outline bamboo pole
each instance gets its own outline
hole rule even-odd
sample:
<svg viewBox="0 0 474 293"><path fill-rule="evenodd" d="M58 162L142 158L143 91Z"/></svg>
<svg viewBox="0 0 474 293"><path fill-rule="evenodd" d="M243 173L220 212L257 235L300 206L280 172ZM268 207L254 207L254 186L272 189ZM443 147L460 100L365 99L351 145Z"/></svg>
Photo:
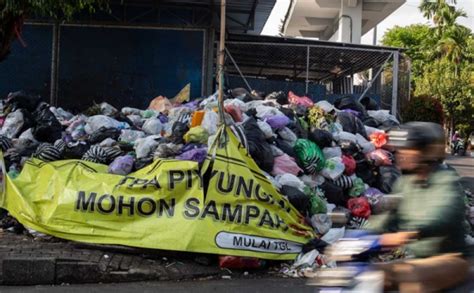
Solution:
<svg viewBox="0 0 474 293"><path fill-rule="evenodd" d="M224 95L223 91L224 83L224 72L225 50L225 42L226 20L226 0L221 0L220 33L219 50L218 73L218 100L219 106L220 122L221 124L225 123L224 113L223 96Z"/></svg>

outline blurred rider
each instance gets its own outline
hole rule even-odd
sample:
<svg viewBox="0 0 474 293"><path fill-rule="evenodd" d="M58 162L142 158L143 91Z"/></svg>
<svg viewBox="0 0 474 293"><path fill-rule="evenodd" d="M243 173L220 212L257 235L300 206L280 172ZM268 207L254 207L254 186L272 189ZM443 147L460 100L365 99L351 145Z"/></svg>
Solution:
<svg viewBox="0 0 474 293"><path fill-rule="evenodd" d="M406 260L393 266L387 266L388 274L394 283L405 285L409 283L413 286L420 286L428 291L448 288L462 282L466 278L469 266L464 258L465 246L465 207L462 190L458 182L458 177L455 171L442 164L445 157L445 135L442 127L438 124L426 122L413 122L402 125L399 129L389 131L389 145L396 150L396 162L402 171L403 175L395 187L395 191L403 196L398 208L374 221L369 228L379 233L383 233L380 241L382 246L389 247L405 246L409 254L417 258L416 260Z"/></svg>

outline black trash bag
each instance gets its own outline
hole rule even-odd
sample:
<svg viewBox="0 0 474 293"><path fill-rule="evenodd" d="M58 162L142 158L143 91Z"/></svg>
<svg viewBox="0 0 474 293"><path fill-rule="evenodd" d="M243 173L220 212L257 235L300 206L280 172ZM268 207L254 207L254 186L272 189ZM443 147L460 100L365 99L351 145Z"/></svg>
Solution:
<svg viewBox="0 0 474 293"><path fill-rule="evenodd" d="M377 102L373 99L367 96L366 96L360 100L360 103L364 106L366 110L379 110L379 106Z"/></svg>
<svg viewBox="0 0 474 293"><path fill-rule="evenodd" d="M295 118L295 114L293 110L288 108L280 108L279 110L286 116L291 120L294 120Z"/></svg>
<svg viewBox="0 0 474 293"><path fill-rule="evenodd" d="M64 149L62 154L65 160L66 159L81 159L84 155L90 148L90 146L88 143L84 142L80 141L82 142L78 142L71 144L67 144Z"/></svg>
<svg viewBox="0 0 474 293"><path fill-rule="evenodd" d="M376 188L377 187L380 191L387 194L392 192L394 183L396 182L401 175L401 172L394 166L381 166L379 169Z"/></svg>
<svg viewBox="0 0 474 293"><path fill-rule="evenodd" d="M135 152L134 145L130 143L126 142L118 142L118 145L122 152L124 153ZM171 140L168 142L172 142Z"/></svg>
<svg viewBox="0 0 474 293"><path fill-rule="evenodd" d="M361 119L362 123L367 126L377 128L379 127L379 123L372 117L367 115Z"/></svg>
<svg viewBox="0 0 474 293"><path fill-rule="evenodd" d="M234 98L244 101L242 102L249 102L255 100L261 100L261 98L256 96L254 96L245 89L243 88L236 88L231 90L230 91L230 95L233 99Z"/></svg>
<svg viewBox="0 0 474 293"><path fill-rule="evenodd" d="M183 122L178 121L174 123L172 127L172 134L170 137L170 139L173 143L178 144L184 144L185 142L183 137L189 130L188 124Z"/></svg>
<svg viewBox="0 0 474 293"><path fill-rule="evenodd" d="M377 169L373 167L362 152L358 152L353 154L353 157L356 162L356 171L355 173L357 177L361 178L364 182L365 183L371 186L373 186L378 183L377 182L377 175L378 177Z"/></svg>
<svg viewBox="0 0 474 293"><path fill-rule="evenodd" d="M0 136L0 148L2 152L6 152L9 149L13 147L13 143L11 139L5 136L1 135Z"/></svg>
<svg viewBox="0 0 474 293"><path fill-rule="evenodd" d="M127 123L131 128L132 129L136 130L137 128L134 124L126 115L121 112L117 112L113 117L116 121Z"/></svg>
<svg viewBox="0 0 474 293"><path fill-rule="evenodd" d="M343 154L345 155L352 156L356 154L361 152L361 148L360 147L357 143L350 141L341 141L340 140L339 145Z"/></svg>
<svg viewBox="0 0 474 293"><path fill-rule="evenodd" d="M318 187L323 191L328 203L331 203L336 205L337 206L345 206L347 201L347 199L342 188L327 180L324 183Z"/></svg>
<svg viewBox="0 0 474 293"><path fill-rule="evenodd" d="M350 109L358 112L362 115L360 116L364 116L366 115L366 111L364 106L353 97L351 96L346 96L338 98L334 103L334 105L338 110Z"/></svg>
<svg viewBox="0 0 474 293"><path fill-rule="evenodd" d="M314 238L310 240L310 241L303 245L302 249L302 253L305 254L315 249L321 252L323 252L326 247L329 246L329 243L328 243L323 240L319 238Z"/></svg>
<svg viewBox="0 0 474 293"><path fill-rule="evenodd" d="M295 121L291 121L287 126L298 138L302 138L307 139L308 137L308 131L304 129L298 120L297 118Z"/></svg>
<svg viewBox="0 0 474 293"><path fill-rule="evenodd" d="M309 132L308 135L308 139L312 141L318 145L321 149L332 146L333 138L332 134L329 132L325 130L320 129L316 129L314 130Z"/></svg>
<svg viewBox="0 0 474 293"><path fill-rule="evenodd" d="M336 118L336 122L340 123L343 128L344 131L354 134L358 133L364 137L364 138L368 139L368 138L364 125L360 119L354 115L350 113L346 112L339 112Z"/></svg>
<svg viewBox="0 0 474 293"><path fill-rule="evenodd" d="M289 156L293 158L296 158L296 154L292 146L286 141L280 138L276 138L275 141L275 145L285 153Z"/></svg>
<svg viewBox="0 0 474 293"><path fill-rule="evenodd" d="M384 121L378 128L387 132L391 130L400 126L397 122L394 121L389 119L389 120Z"/></svg>
<svg viewBox="0 0 474 293"><path fill-rule="evenodd" d="M271 147L269 143L265 139L264 133L259 129L257 122L254 118L250 118L243 124L245 135L247 139L249 153L259 167L264 171L270 173L273 169L274 163L274 159Z"/></svg>
<svg viewBox="0 0 474 293"><path fill-rule="evenodd" d="M303 215L306 215L310 206L310 198L305 193L294 187L293 186L283 185L280 190L280 193L286 196L291 204Z"/></svg>
<svg viewBox="0 0 474 293"><path fill-rule="evenodd" d="M36 150L40 143L29 140L19 140L16 144L14 148L18 154L22 157L31 157Z"/></svg>
<svg viewBox="0 0 474 293"><path fill-rule="evenodd" d="M33 95L27 93L23 91L18 91L8 95L7 100L4 106L5 109L10 108L11 111L15 111L17 109L24 109L30 112L34 112L41 101L41 97Z"/></svg>
<svg viewBox="0 0 474 293"><path fill-rule="evenodd" d="M54 143L54 142L62 137L62 127L61 125L55 116L49 109L49 105L45 103L42 103L33 114L34 119L36 124L32 129L32 133L35 139L42 142Z"/></svg>
<svg viewBox="0 0 474 293"><path fill-rule="evenodd" d="M113 138L111 139L117 140L121 134L121 130L115 128L111 128L101 127L90 135L89 137L89 141L91 144L95 144L99 143L108 138Z"/></svg>
<svg viewBox="0 0 474 293"><path fill-rule="evenodd" d="M269 94L266 98L267 100L269 99L273 99L277 101L280 105L285 105L289 104L288 97L283 91L278 91L280 92L274 92Z"/></svg>
<svg viewBox="0 0 474 293"><path fill-rule="evenodd" d="M249 117L251 117L256 119L257 117L257 112L255 108L251 108L253 109L250 109L244 113Z"/></svg>
<svg viewBox="0 0 474 293"><path fill-rule="evenodd" d="M152 157L148 157L146 158L142 158L138 159L134 162L134 166L135 170L139 170L149 165L153 162L153 158Z"/></svg>
<svg viewBox="0 0 474 293"><path fill-rule="evenodd" d="M19 111L23 114L23 124L20 130L17 135L18 137L25 131L34 126L35 126L35 120L32 114L28 110L24 109L20 109Z"/></svg>

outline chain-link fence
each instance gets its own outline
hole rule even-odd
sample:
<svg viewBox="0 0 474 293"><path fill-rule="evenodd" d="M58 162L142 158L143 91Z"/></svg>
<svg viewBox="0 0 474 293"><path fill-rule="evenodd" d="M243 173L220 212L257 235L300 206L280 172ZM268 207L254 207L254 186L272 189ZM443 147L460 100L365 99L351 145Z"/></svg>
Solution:
<svg viewBox="0 0 474 293"><path fill-rule="evenodd" d="M287 91L291 90L299 94L306 94L315 100L332 100L338 96L345 95L352 95L356 97L369 96L375 98L384 109L391 109L392 100L397 100L394 95L399 96L398 105L406 100L409 86L406 82L409 78L409 74L402 65L399 66L398 77L398 94L392 90L392 82L387 83L387 71L397 69L390 65L395 55L400 53L397 49L368 46L358 46L347 44L336 44L320 42L311 42L304 40L292 40L284 42L270 42L257 40L253 41L226 41L226 61L225 65L226 81L229 88L241 87L266 93L278 90ZM404 59L400 58L402 64Z"/></svg>

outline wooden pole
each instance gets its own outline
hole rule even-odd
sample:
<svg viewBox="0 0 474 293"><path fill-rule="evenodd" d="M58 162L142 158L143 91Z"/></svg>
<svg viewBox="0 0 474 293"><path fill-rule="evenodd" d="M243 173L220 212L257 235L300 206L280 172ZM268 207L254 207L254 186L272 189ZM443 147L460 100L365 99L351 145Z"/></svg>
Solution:
<svg viewBox="0 0 474 293"><path fill-rule="evenodd" d="M224 72L225 50L225 42L226 20L226 0L221 0L221 5L220 28L220 32L219 51L218 74L218 98L220 118L220 122L221 124L225 123L224 113L223 98L224 92L223 94L224 80Z"/></svg>

